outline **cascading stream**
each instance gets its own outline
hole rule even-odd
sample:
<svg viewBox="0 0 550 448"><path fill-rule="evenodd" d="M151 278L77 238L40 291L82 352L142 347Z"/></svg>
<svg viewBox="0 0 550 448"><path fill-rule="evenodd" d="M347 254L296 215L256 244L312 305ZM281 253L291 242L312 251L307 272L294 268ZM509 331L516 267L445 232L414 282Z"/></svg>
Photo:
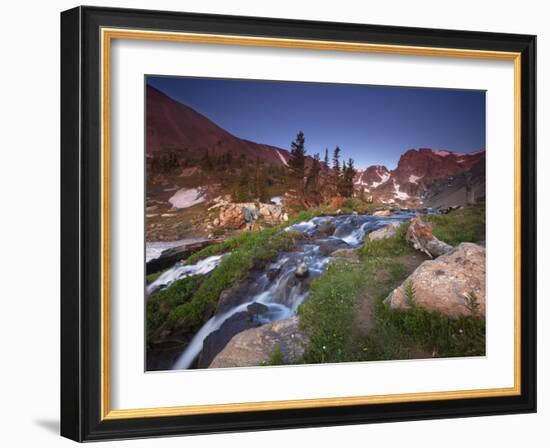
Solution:
<svg viewBox="0 0 550 448"><path fill-rule="evenodd" d="M274 262L240 290L250 293L238 295L232 303L232 307L219 309L217 313L203 325L173 365L173 369L186 369L191 368L201 353L207 338L217 332L225 346L234 333L228 332L228 340L223 340L223 335L219 333L238 316L247 312L252 305L260 308L255 314L256 326L288 318L296 314L300 304L307 300L311 280L322 274L331 259L330 253L342 248L355 248L361 245L366 234L392 223L401 222L415 215L411 212L401 212L388 217L378 217L370 215L347 215L319 217L290 226L286 230L302 232L306 237L305 241L293 251L280 253ZM203 259L195 265L177 266L166 272L155 282L150 285L151 289L165 286L176 279L184 276L210 272L221 262L222 255ZM307 275L298 275L297 270L300 265L304 268L303 264L307 265Z"/></svg>

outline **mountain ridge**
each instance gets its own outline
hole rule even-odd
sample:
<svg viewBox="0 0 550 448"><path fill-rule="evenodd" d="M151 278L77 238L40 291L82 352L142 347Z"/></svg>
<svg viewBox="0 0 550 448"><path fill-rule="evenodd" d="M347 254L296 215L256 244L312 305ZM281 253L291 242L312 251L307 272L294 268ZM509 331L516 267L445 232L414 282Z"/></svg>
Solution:
<svg viewBox="0 0 550 448"><path fill-rule="evenodd" d="M207 117L188 106L170 97L154 87L147 85L146 94L146 153L150 157L163 152L180 151L185 152L194 157L201 157L205 151L212 155L221 155L228 152L237 157L243 155L252 159L259 158L266 163L278 166L287 165L290 154L287 150L266 144L258 143L237 137L219 126Z"/></svg>
<svg viewBox="0 0 550 448"><path fill-rule="evenodd" d="M455 177L460 178L459 184L470 189L472 181L476 185L484 184L484 172L485 150L463 153L441 149L420 148L406 150L400 157L396 168L392 170L383 165L372 165L363 169L358 169L354 181L357 192L372 201L403 206L422 206L430 203L430 198L438 197L443 198L445 190L453 187L453 197L457 197ZM206 153L210 156L220 156L228 153L235 157L244 157L250 160L258 159L270 166L287 168L290 157L290 151L274 146L255 142L235 136L218 125L207 117L188 106L172 98L154 87L147 85L146 92L146 155L152 157L167 152L178 152L193 159L200 159ZM311 157L307 156L307 164L311 164ZM483 161L483 169L478 168ZM437 203L445 203L444 198Z"/></svg>

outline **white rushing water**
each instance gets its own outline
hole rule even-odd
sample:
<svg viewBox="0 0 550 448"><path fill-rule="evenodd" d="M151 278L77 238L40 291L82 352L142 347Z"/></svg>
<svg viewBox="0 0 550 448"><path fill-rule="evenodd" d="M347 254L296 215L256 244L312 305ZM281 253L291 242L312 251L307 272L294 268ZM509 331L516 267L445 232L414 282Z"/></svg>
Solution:
<svg viewBox="0 0 550 448"><path fill-rule="evenodd" d="M323 273L332 258L330 254L339 248L355 248L361 245L366 234L393 222L400 222L414 215L406 212L395 214L388 218L369 215L345 215L315 218L295 224L285 229L304 233L307 237L307 241L291 252L280 253L277 258L260 273L252 275L244 286L234 293L226 303L234 304L219 307L218 312L204 324L194 336L186 348L173 365L173 369L187 369L191 367L201 352L207 337L221 328L234 315L247 311L248 307L255 303L263 305L260 311L256 311L259 325L288 318L296 314L300 304L307 300L310 281ZM306 276L296 276L297 267L303 264L307 266L308 272ZM333 227L329 232L323 230L328 225ZM210 267L220 261L210 260ZM181 275L175 271L169 275L174 276ZM196 264L193 272L200 270ZM229 339L233 333L227 332L221 334L229 334Z"/></svg>
<svg viewBox="0 0 550 448"><path fill-rule="evenodd" d="M156 280L147 286L146 290L148 295L157 290L163 287L165 287L177 280L193 275L206 274L214 270L220 263L225 254L208 257L200 260L196 264L186 265L178 262L176 265L162 273Z"/></svg>

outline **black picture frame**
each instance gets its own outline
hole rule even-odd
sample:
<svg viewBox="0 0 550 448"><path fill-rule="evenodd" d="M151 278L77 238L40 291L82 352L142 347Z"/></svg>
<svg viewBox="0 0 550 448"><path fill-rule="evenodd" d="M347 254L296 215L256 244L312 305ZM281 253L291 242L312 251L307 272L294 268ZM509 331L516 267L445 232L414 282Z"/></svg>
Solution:
<svg viewBox="0 0 550 448"><path fill-rule="evenodd" d="M536 36L526 35L323 22L91 7L78 7L61 13L61 345L61 435L79 441L290 428L536 412L536 77ZM100 241L101 230L100 75L100 31L103 27L314 40L513 52L521 53L521 361L521 395L511 396L279 410L101 420L101 264Z"/></svg>

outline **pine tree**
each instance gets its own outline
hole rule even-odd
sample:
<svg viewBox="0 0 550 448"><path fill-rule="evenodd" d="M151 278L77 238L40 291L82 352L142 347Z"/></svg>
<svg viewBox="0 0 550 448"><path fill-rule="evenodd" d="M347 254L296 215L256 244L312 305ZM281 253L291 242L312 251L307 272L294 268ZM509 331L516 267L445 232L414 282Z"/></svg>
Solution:
<svg viewBox="0 0 550 448"><path fill-rule="evenodd" d="M347 164L344 161L343 168L343 172L339 192L342 196L347 197L352 197L354 189L354 180L356 173L356 171L354 167L354 163L353 159L349 158Z"/></svg>
<svg viewBox="0 0 550 448"><path fill-rule="evenodd" d="M336 184L338 195L346 197L346 179L347 167L345 159L342 164L342 167Z"/></svg>
<svg viewBox="0 0 550 448"><path fill-rule="evenodd" d="M333 172L337 179L340 175L340 161L339 163L340 154L341 150L340 149L337 145L333 152L332 166Z"/></svg>
<svg viewBox="0 0 550 448"><path fill-rule="evenodd" d="M301 130L297 135L295 140L291 144L291 156L288 162L289 167L292 173L292 182L296 189L296 191L299 196L303 196L304 192L305 162L305 156L306 152L305 147L305 138L303 133Z"/></svg>
<svg viewBox="0 0 550 448"><path fill-rule="evenodd" d="M313 203L318 203L319 199L319 191L321 167L320 157L318 153L316 153L313 158L312 164L310 169L308 173L305 188L306 194L309 200L315 202Z"/></svg>
<svg viewBox="0 0 550 448"><path fill-rule="evenodd" d="M338 195L340 188L341 173L340 160L340 154L341 150L337 145L333 151L332 162L332 170L330 174L329 185L329 189L330 195Z"/></svg>

